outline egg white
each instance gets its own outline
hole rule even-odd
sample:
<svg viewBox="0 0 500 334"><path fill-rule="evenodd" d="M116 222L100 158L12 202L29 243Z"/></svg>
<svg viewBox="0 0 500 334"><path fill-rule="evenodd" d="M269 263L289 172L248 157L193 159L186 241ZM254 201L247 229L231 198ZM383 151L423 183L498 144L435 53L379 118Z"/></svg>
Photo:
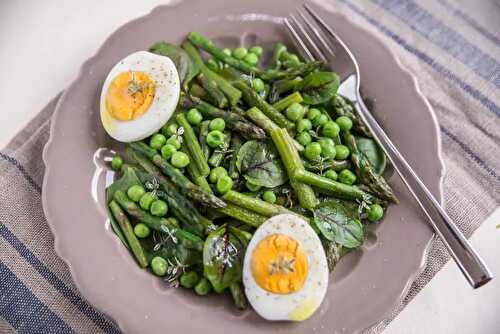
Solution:
<svg viewBox="0 0 500 334"><path fill-rule="evenodd" d="M178 104L180 93L180 85L178 73L174 63L171 59L165 56L161 56L145 51L139 51L126 56L112 68L103 84L100 100L100 115L103 126L108 134L113 138L122 142L130 142L143 139L158 131L168 120L174 112ZM155 83L155 94L153 102L146 112L135 119L128 121L116 120L106 108L106 95L109 87L115 77L121 73L130 71L140 71L148 74Z"/></svg>
<svg viewBox="0 0 500 334"><path fill-rule="evenodd" d="M243 283L245 287L245 293L251 305L259 315L268 320L282 320L301 321L307 319L317 310L324 298L327 290L329 273L325 254L320 239L306 221L292 214L282 214L269 219L256 230L247 248L244 260L243 275ZM265 290L259 286L252 275L251 264L252 255L255 248L260 241L272 234L282 234L293 238L299 242L307 258L308 264L308 275L302 289L289 294L275 294Z"/></svg>

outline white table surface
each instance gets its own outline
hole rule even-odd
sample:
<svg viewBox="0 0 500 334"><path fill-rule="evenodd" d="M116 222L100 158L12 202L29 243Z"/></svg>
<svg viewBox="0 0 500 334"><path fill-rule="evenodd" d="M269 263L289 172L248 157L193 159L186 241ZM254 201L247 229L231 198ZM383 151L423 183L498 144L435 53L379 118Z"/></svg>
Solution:
<svg viewBox="0 0 500 334"><path fill-rule="evenodd" d="M153 0L127 1L100 1L96 0L76 1L55 0L35 1L0 1L0 147L6 145L9 139L18 131L54 96L70 83L76 76L82 63L94 53L107 36L120 25L135 17L148 13L153 7L166 1ZM451 261L411 303L388 328L385 333L397 334L404 333L500 333L500 279L495 280L479 290L471 290ZM500 230L495 227L500 221L500 208L476 231L471 240L495 273L500 273Z"/></svg>

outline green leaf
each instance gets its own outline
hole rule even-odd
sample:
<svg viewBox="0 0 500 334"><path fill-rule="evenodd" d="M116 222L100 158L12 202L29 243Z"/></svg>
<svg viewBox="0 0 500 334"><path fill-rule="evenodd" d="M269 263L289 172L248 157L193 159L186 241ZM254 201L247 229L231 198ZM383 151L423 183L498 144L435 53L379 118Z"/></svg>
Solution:
<svg viewBox="0 0 500 334"><path fill-rule="evenodd" d="M321 238L321 240L325 253L329 270L331 273L342 257L352 250L352 249L344 247L338 243L334 241L327 240L326 238Z"/></svg>
<svg viewBox="0 0 500 334"><path fill-rule="evenodd" d="M176 67L183 90L187 91L189 82L199 73L199 69L184 50L178 46L162 41L163 42L158 42L151 46L149 50L151 52L163 56L169 57L174 63Z"/></svg>
<svg viewBox="0 0 500 334"><path fill-rule="evenodd" d="M332 82L338 82L339 80L338 75L333 72L313 72L308 75L297 85L296 90L307 90L316 89L326 85Z"/></svg>
<svg viewBox="0 0 500 334"><path fill-rule="evenodd" d="M241 281L242 273L243 260L247 243L242 241L241 238L231 233L231 229L224 225L209 234L205 242L203 253L204 274L210 281L216 292L220 293L233 283Z"/></svg>
<svg viewBox="0 0 500 334"><path fill-rule="evenodd" d="M273 146L266 143L255 141L249 141L240 147L237 155L236 166L246 180L254 184L268 188L272 188L284 184L289 179L278 154Z"/></svg>
<svg viewBox="0 0 500 334"><path fill-rule="evenodd" d="M305 77L298 85L297 90L301 91L305 104L312 105L322 104L332 99L335 95L338 89L340 83L339 78L334 72L313 72Z"/></svg>
<svg viewBox="0 0 500 334"><path fill-rule="evenodd" d="M359 150L366 158L370 163L376 173L380 175L384 172L386 165L386 156L383 151L377 143L373 139L364 137L356 136L355 138L357 146Z"/></svg>
<svg viewBox="0 0 500 334"><path fill-rule="evenodd" d="M115 192L120 190L126 193L129 188L134 185L142 185L133 168L129 166L124 166L122 170L123 170L123 174L121 178L112 183L106 190L106 203L110 204L109 203L113 198Z"/></svg>
<svg viewBox="0 0 500 334"><path fill-rule="evenodd" d="M314 221L316 225L326 239L333 241L347 248L355 248L360 246L364 239L364 233L362 224L361 224L357 210L353 210L354 205L348 204L353 202L349 202L336 200L332 200L321 203L314 211Z"/></svg>
<svg viewBox="0 0 500 334"><path fill-rule="evenodd" d="M325 253L329 270L332 272L338 262L339 262L342 255L342 251L343 247L339 244L334 241L331 241L327 239L323 238L322 239L322 243Z"/></svg>
<svg viewBox="0 0 500 334"><path fill-rule="evenodd" d="M129 188L134 185L142 185L140 181L137 177L132 167L128 166L124 166L122 170L123 170L123 174L121 178L112 183L106 190L106 203L109 204L113 198L114 193L119 190L120 190L126 193ZM128 244L118 223L111 212L110 213L109 205L106 205L111 226L113 231L127 248L129 248Z"/></svg>

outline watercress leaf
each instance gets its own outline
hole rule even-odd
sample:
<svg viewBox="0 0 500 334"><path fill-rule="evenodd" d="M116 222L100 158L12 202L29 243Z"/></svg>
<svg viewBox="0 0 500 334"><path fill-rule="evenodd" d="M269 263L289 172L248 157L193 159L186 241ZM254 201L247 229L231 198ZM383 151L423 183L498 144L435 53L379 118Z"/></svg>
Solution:
<svg viewBox="0 0 500 334"><path fill-rule="evenodd" d="M246 180L254 184L268 188L272 188L286 183L288 177L277 152L273 146L265 142L253 141L249 141L240 147L237 155L236 164L237 168Z"/></svg>
<svg viewBox="0 0 500 334"><path fill-rule="evenodd" d="M149 51L156 54L169 57L174 63L178 72L179 78L184 91L187 91L189 82L198 74L199 70L198 66L193 62L189 56L183 49L176 45L175 45L162 41L156 43L150 47Z"/></svg>
<svg viewBox="0 0 500 334"><path fill-rule="evenodd" d="M355 138L357 146L359 150L366 158L374 169L377 174L380 175L384 172L386 165L386 156L383 151L377 143L373 139L359 136L356 136Z"/></svg>
<svg viewBox="0 0 500 334"><path fill-rule="evenodd" d="M241 281L243 260L246 246L239 237L235 236L226 225L223 225L209 234L205 242L203 253L204 274L210 281L216 292L220 293L233 283Z"/></svg>
<svg viewBox="0 0 500 334"><path fill-rule="evenodd" d="M347 205L345 201L332 200L321 203L314 211L314 221L323 236L327 239L348 248L355 248L360 246L364 239L364 231L358 215L357 210L353 210Z"/></svg>

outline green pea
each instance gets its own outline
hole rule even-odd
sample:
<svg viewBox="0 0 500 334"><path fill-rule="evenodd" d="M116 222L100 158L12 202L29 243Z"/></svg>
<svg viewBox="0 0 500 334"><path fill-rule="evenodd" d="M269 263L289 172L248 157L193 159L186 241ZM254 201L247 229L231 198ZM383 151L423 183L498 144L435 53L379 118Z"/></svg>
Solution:
<svg viewBox="0 0 500 334"><path fill-rule="evenodd" d="M150 140L150 146L155 149L161 149L162 146L165 145L166 141L166 137L162 134L156 134L152 136Z"/></svg>
<svg viewBox="0 0 500 334"><path fill-rule="evenodd" d="M157 199L152 202L150 208L150 213L155 216L162 217L166 215L168 211L168 206L166 202L162 200Z"/></svg>
<svg viewBox="0 0 500 334"><path fill-rule="evenodd" d="M172 154L171 161L172 165L175 167L179 168L183 168L187 166L190 162L190 158L189 157L186 153L178 151L176 151Z"/></svg>
<svg viewBox="0 0 500 334"><path fill-rule="evenodd" d="M164 258L157 256L155 256L151 261L151 268L154 274L158 276L164 276L167 272L168 268L168 264L166 260Z"/></svg>
<svg viewBox="0 0 500 334"><path fill-rule="evenodd" d="M212 58L211 58L206 61L206 66L211 70L215 72L218 72L220 68L218 62Z"/></svg>
<svg viewBox="0 0 500 334"><path fill-rule="evenodd" d="M167 124L162 127L162 132L166 137L170 137L177 133L178 127L179 126L175 123L170 123L172 124Z"/></svg>
<svg viewBox="0 0 500 334"><path fill-rule="evenodd" d="M228 56L231 56L232 53L230 49L229 48L225 48L221 51Z"/></svg>
<svg viewBox="0 0 500 334"><path fill-rule="evenodd" d="M292 64L296 65L300 63L300 61L299 57L295 54L290 54L288 58L288 62L289 60Z"/></svg>
<svg viewBox="0 0 500 334"><path fill-rule="evenodd" d="M328 116L326 116L326 115L322 113L320 114L312 120L312 123L314 127L318 127L323 126L327 121L328 123Z"/></svg>
<svg viewBox="0 0 500 334"><path fill-rule="evenodd" d="M166 159L170 159L170 158L177 150L174 146L170 144L165 144L161 149L161 155Z"/></svg>
<svg viewBox="0 0 500 334"><path fill-rule="evenodd" d="M150 235L151 231L150 228L146 225L142 223L138 223L140 224L135 225L134 230L134 234L139 238L146 238Z"/></svg>
<svg viewBox="0 0 500 334"><path fill-rule="evenodd" d="M172 217L168 217L167 220L173 225L177 227L179 227L180 226L178 220L176 218Z"/></svg>
<svg viewBox="0 0 500 334"><path fill-rule="evenodd" d="M253 53L248 53L243 59L243 61L250 65L256 65L258 63L259 59L257 55Z"/></svg>
<svg viewBox="0 0 500 334"><path fill-rule="evenodd" d="M130 199L135 202L138 202L140 199L145 193L146 192L144 188L140 185L134 185L127 189L127 194Z"/></svg>
<svg viewBox="0 0 500 334"><path fill-rule="evenodd" d="M249 49L249 52L254 54L259 57L261 56L263 52L263 48L259 46L254 46Z"/></svg>
<svg viewBox="0 0 500 334"><path fill-rule="evenodd" d="M207 138L206 141L209 146L213 148L219 148L223 145L225 134L218 130L213 130L215 131L211 131L207 134Z"/></svg>
<svg viewBox="0 0 500 334"><path fill-rule="evenodd" d="M300 132L308 131L312 129L312 124L310 120L306 118L302 118L297 121L296 126L297 132L302 133Z"/></svg>
<svg viewBox="0 0 500 334"><path fill-rule="evenodd" d="M220 118L214 118L216 119L212 119L209 124L209 129L212 131L216 130L222 132L224 131L225 127L225 123L224 119Z"/></svg>
<svg viewBox="0 0 500 334"><path fill-rule="evenodd" d="M113 170L117 171L121 170L121 169L123 165L123 160L119 155L115 155L112 160L111 162L111 166Z"/></svg>
<svg viewBox="0 0 500 334"><path fill-rule="evenodd" d="M307 113L307 118L311 121L317 117L317 116L321 115L321 111L320 110L315 108L311 108Z"/></svg>
<svg viewBox="0 0 500 334"><path fill-rule="evenodd" d="M267 202L272 204L276 202L276 196L274 192L270 190L268 190L264 192L262 196L262 199Z"/></svg>
<svg viewBox="0 0 500 334"><path fill-rule="evenodd" d="M166 142L166 144L169 144L175 147L178 151L179 148L180 150L181 144L179 140L176 135L172 135Z"/></svg>
<svg viewBox="0 0 500 334"><path fill-rule="evenodd" d="M242 59L248 54L248 50L246 48L242 47L237 47L239 48L235 48L232 53L233 57L234 57L241 60Z"/></svg>
<svg viewBox="0 0 500 334"><path fill-rule="evenodd" d="M233 185L233 180L227 175L221 175L218 179L216 185L216 189L218 193L223 194L224 194L230 190L232 190L231 189Z"/></svg>
<svg viewBox="0 0 500 334"><path fill-rule="evenodd" d="M375 203L370 206L367 212L367 217L369 221L374 223L377 222L382 219L382 218L384 214L384 210L381 205Z"/></svg>
<svg viewBox="0 0 500 334"><path fill-rule="evenodd" d="M180 285L186 288L192 288L198 283L199 279L199 275L194 271L187 271L180 276L179 281Z"/></svg>
<svg viewBox="0 0 500 334"><path fill-rule="evenodd" d="M309 132L304 131L304 132L299 133L296 137L296 139L301 145L305 146L311 143L312 141L312 137Z"/></svg>
<svg viewBox="0 0 500 334"><path fill-rule="evenodd" d="M228 173L224 167L218 166L220 167L216 167L211 170L209 176L209 181L212 183L216 183L220 177L225 175L226 177L228 174Z"/></svg>
<svg viewBox="0 0 500 334"><path fill-rule="evenodd" d="M309 144L308 144L305 149L304 152L305 157L309 160L312 161L318 160L320 157L322 150L321 145L317 142L313 142Z"/></svg>
<svg viewBox="0 0 500 334"><path fill-rule="evenodd" d="M324 176L335 181L338 179L338 175L336 171L329 169L331 170L327 170L324 174Z"/></svg>
<svg viewBox="0 0 500 334"><path fill-rule="evenodd" d="M146 192L146 193L142 195L139 201L139 204L141 208L145 210L149 210L153 201L157 199L155 195L154 194L150 192Z"/></svg>
<svg viewBox="0 0 500 334"><path fill-rule="evenodd" d="M346 184L351 185L355 183L357 178L355 174L351 171L347 169L345 169L341 171L338 176L338 180L342 183Z"/></svg>
<svg viewBox="0 0 500 334"><path fill-rule="evenodd" d="M265 89L265 85L262 79L258 78L254 78L252 81L252 86L254 90L258 93L260 93L264 91Z"/></svg>
<svg viewBox="0 0 500 334"><path fill-rule="evenodd" d="M323 138L318 141L321 147L321 155L325 158L330 159L334 159L336 154L335 144L331 138Z"/></svg>
<svg viewBox="0 0 500 334"><path fill-rule="evenodd" d="M249 191L254 192L260 190L262 186L258 185L255 184L247 180L245 184L246 187Z"/></svg>
<svg viewBox="0 0 500 334"><path fill-rule="evenodd" d="M335 146L337 154L336 155L336 159L339 160L344 160L348 158L350 154L350 151L348 147L340 144Z"/></svg>
<svg viewBox="0 0 500 334"><path fill-rule="evenodd" d="M296 103L292 103L286 110L285 113L287 118L292 121L296 121L304 116L304 108L301 104L294 102Z"/></svg>
<svg viewBox="0 0 500 334"><path fill-rule="evenodd" d="M352 121L349 117L345 116L341 116L336 119L336 122L342 131L349 131L352 127Z"/></svg>
<svg viewBox="0 0 500 334"><path fill-rule="evenodd" d="M339 125L336 122L332 121L328 121L323 125L322 130L322 132L323 136L331 138L333 138L339 135L340 129Z"/></svg>
<svg viewBox="0 0 500 334"><path fill-rule="evenodd" d="M201 296L206 295L211 292L212 288L210 281L204 277L202 277L200 281L195 285L194 289L196 294L201 295Z"/></svg>
<svg viewBox="0 0 500 334"><path fill-rule="evenodd" d="M195 108L191 108L187 113L186 117L189 123L193 125L199 125L203 119L203 117L201 113Z"/></svg>

